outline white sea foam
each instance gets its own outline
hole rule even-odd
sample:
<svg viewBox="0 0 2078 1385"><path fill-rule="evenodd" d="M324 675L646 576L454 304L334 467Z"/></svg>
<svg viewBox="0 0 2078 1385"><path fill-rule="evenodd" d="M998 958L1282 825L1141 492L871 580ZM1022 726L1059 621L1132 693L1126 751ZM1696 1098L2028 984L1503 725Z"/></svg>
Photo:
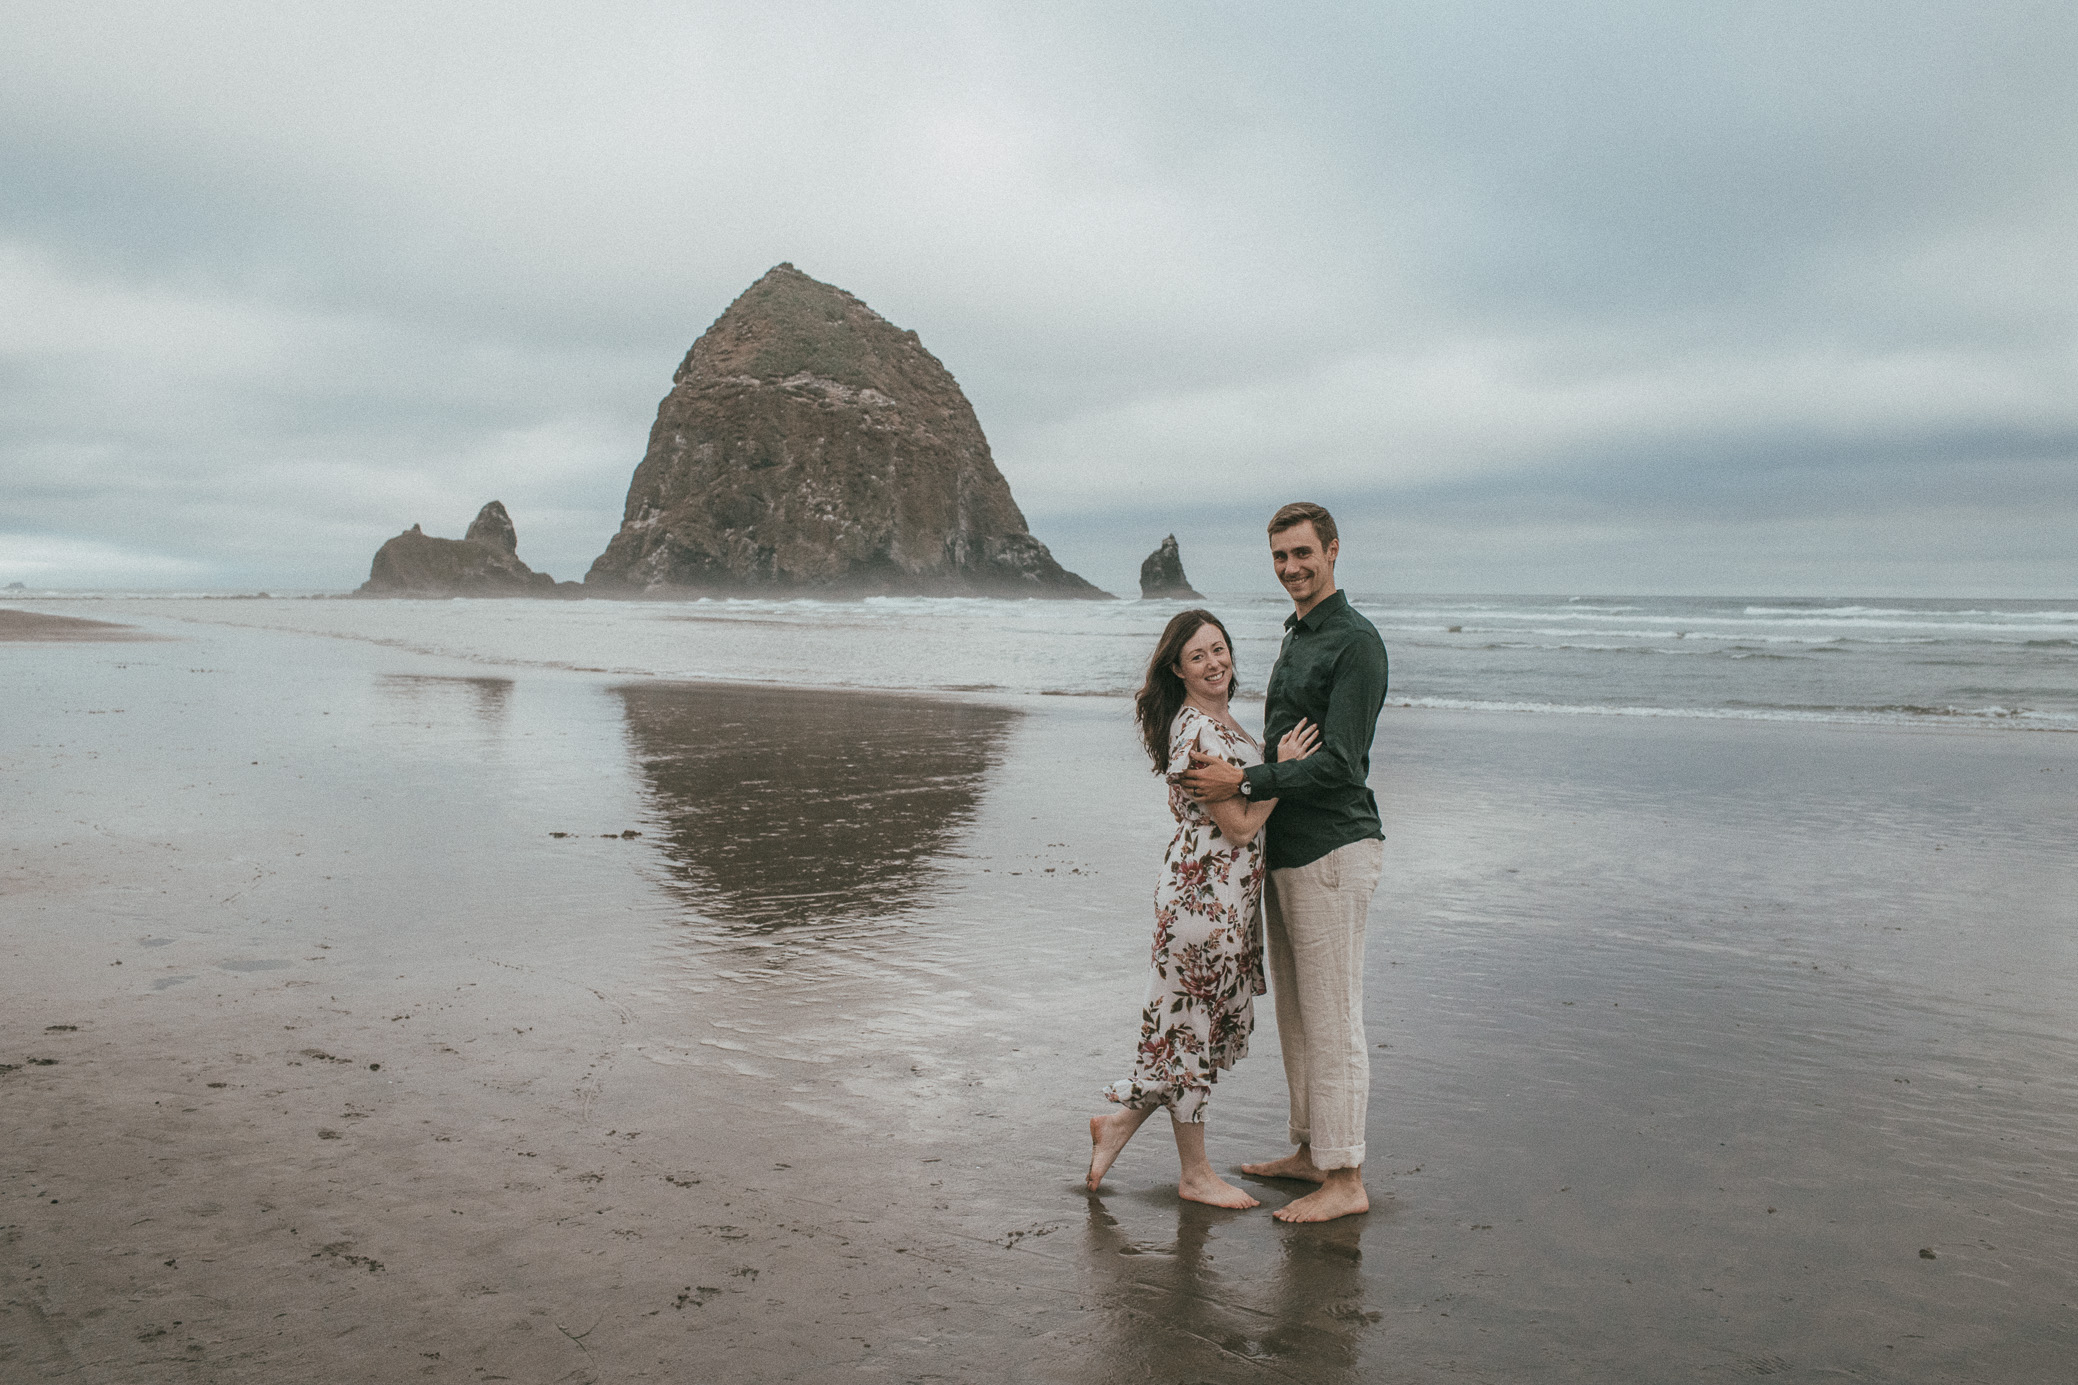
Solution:
<svg viewBox="0 0 2078 1385"><path fill-rule="evenodd" d="M1736 707L1683 707L1412 697L1387 699L1390 707L1571 715L1888 725L1923 725L1936 722L1993 724L2021 729L2078 732L2078 715L2020 711L1994 706L1973 708L1897 706L1861 708Z"/></svg>
<svg viewBox="0 0 2078 1385"><path fill-rule="evenodd" d="M1771 631L1786 628L1912 630L1934 635L1953 632L1974 635L2064 634L2070 627L2058 613L2018 613L2006 621L1896 618L1903 613L1849 616L1831 613L1785 613L1779 617L1747 619L1730 612L1687 612L1658 615L1629 612L1620 618L1620 624L1650 627L1633 632L1640 637L1660 637L1673 630L1684 630L1692 637L1712 629L1726 637L1762 637ZM1507 610L1478 612L1410 611L1359 605L1359 609L1382 628L1433 631L1438 623L1464 625L1468 631L1531 624L1546 626L1554 622L1605 625L1619 622L1618 616L1551 610ZM1608 634L1625 633L1618 630L1602 630Z"/></svg>
<svg viewBox="0 0 2078 1385"><path fill-rule="evenodd" d="M2013 613L1973 608L1956 610L1851 605L1835 607L1780 607L1748 606L1743 609L1743 614L1756 616L1833 617L1929 617L1949 619L1964 617L1994 619L2008 615L2024 616L2029 619L2078 623L2078 611L2035 610Z"/></svg>

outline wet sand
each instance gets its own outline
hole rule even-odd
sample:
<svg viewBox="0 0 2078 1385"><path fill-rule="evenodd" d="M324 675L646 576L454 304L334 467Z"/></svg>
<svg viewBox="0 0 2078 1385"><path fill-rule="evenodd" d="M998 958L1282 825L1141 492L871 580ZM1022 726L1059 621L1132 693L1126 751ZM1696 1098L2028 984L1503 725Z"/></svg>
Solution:
<svg viewBox="0 0 2078 1385"><path fill-rule="evenodd" d="M579 673L504 672L368 645L187 625L178 644L22 647L0 658L9 723L0 786L1 1271L0 1375L102 1381L684 1380L1655 1380L1697 1374L1918 1381L2056 1379L2078 1345L2078 1034L2070 820L2078 742L2069 736L1392 711L1381 726L1378 782L1392 834L1369 953L1374 1213L1323 1227L1282 1227L1266 1213L1301 1189L1257 1184L1265 1210L1236 1214L1179 1203L1165 1133L1151 1124L1094 1199L1080 1191L1084 1121L1130 1056L1165 809L1111 700L1012 703L638 683ZM1209 1144L1219 1167L1282 1150L1282 1084L1268 1006L1253 1055L1217 1091Z"/></svg>
<svg viewBox="0 0 2078 1385"><path fill-rule="evenodd" d="M55 615L0 606L0 642L120 641L152 638L134 627L108 622Z"/></svg>

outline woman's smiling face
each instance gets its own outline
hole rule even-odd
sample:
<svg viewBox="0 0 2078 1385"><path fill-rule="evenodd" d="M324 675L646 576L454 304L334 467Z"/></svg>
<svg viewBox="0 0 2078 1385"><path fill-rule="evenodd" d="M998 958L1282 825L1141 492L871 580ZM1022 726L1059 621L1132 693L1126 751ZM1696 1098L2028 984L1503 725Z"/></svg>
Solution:
<svg viewBox="0 0 2078 1385"><path fill-rule="evenodd" d="M1184 684L1187 696L1195 701L1223 705L1228 700L1232 674L1232 659L1226 638L1218 625L1207 622L1199 627L1180 652L1174 671Z"/></svg>

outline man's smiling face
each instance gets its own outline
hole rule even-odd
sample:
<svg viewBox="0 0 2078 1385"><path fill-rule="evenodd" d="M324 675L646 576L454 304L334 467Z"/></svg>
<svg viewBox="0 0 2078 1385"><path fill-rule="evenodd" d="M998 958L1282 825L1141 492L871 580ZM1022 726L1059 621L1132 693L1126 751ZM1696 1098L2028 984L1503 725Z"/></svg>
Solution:
<svg viewBox="0 0 2078 1385"><path fill-rule="evenodd" d="M1322 546L1312 522L1308 519L1270 536L1271 554L1278 579L1299 609L1303 612L1334 590L1334 564L1339 551L1339 541Z"/></svg>

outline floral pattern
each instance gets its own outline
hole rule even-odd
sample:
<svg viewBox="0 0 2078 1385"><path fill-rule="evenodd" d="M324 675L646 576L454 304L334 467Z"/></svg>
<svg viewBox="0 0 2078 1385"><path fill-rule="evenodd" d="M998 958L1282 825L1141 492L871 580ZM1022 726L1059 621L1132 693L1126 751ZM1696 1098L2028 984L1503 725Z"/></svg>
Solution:
<svg viewBox="0 0 2078 1385"><path fill-rule="evenodd" d="M1177 1122L1202 1123L1214 1081L1246 1054L1253 1023L1253 998L1265 993L1260 902L1265 873L1261 834L1239 849L1228 843L1207 810L1176 783L1193 749L1245 766L1262 762L1256 745L1195 707L1185 705L1170 726L1169 805L1177 823L1156 888L1152 966L1132 1077L1106 1087L1107 1098L1136 1110L1166 1106Z"/></svg>

